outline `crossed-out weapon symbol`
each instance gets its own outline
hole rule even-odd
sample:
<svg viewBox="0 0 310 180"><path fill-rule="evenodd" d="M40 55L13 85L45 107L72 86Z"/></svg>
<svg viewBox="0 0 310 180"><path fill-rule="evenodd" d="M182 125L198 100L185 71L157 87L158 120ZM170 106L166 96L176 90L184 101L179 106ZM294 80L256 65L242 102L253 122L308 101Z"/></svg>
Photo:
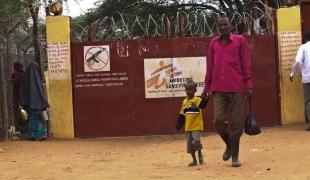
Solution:
<svg viewBox="0 0 310 180"><path fill-rule="evenodd" d="M96 71L102 70L102 69L106 67L109 62L108 61L109 53L108 55L107 48L99 47L92 47L88 49L85 54L85 62L89 69ZM105 53L107 54L102 54Z"/></svg>

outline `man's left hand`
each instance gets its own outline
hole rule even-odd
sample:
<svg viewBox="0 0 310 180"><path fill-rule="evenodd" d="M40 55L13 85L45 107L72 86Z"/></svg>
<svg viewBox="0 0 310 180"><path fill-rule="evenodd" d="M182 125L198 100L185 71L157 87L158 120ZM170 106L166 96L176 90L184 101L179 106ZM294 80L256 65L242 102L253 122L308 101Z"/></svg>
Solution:
<svg viewBox="0 0 310 180"><path fill-rule="evenodd" d="M246 88L245 93L246 98L248 98L252 96L253 94L253 90L251 89L247 89Z"/></svg>

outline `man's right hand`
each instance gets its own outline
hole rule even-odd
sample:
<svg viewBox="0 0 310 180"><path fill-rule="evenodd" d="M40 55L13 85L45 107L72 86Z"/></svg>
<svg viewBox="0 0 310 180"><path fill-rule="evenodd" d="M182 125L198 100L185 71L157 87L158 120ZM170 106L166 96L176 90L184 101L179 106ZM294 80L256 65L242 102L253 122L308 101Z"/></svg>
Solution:
<svg viewBox="0 0 310 180"><path fill-rule="evenodd" d="M289 77L291 82L293 82L294 77L290 75Z"/></svg>

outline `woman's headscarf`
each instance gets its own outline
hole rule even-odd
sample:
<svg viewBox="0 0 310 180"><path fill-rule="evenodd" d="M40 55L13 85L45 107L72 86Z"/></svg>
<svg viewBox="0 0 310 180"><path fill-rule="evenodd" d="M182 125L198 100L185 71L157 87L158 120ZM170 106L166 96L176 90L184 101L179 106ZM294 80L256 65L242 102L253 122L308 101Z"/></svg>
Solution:
<svg viewBox="0 0 310 180"><path fill-rule="evenodd" d="M13 66L14 67L14 71L11 75L11 81L13 85L13 100L14 106L15 106L19 105L20 89L22 79L24 71L23 70L23 65L19 62L15 62Z"/></svg>
<svg viewBox="0 0 310 180"><path fill-rule="evenodd" d="M23 71L24 73L23 69L23 65L19 62L15 62L13 66L14 70L14 71L11 75L11 80L16 81L16 80L20 80L22 77Z"/></svg>
<svg viewBox="0 0 310 180"><path fill-rule="evenodd" d="M32 64L29 64L26 71L23 76L22 81L21 88L20 101L21 105L28 107L26 108L35 109L44 109L48 107L49 106L44 92L43 85L42 77L38 64L34 63L30 63Z"/></svg>

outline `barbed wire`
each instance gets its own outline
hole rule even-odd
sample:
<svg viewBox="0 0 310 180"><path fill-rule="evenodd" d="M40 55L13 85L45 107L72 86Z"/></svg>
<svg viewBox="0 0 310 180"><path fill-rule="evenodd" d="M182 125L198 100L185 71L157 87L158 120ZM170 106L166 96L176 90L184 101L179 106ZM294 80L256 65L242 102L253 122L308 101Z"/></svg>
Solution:
<svg viewBox="0 0 310 180"><path fill-rule="evenodd" d="M178 12L174 17L168 17L165 13L160 16L149 15L146 17L142 17L135 15L130 15L118 12L113 16L106 16L92 23L97 27L92 40L121 39L133 39L151 37L165 37L168 31L170 31L170 37L174 37L185 36L189 37L206 36L211 36L218 33L216 26L216 22L209 12L197 10L195 13L189 13L182 11ZM272 9L262 3L256 5L249 11L241 13L234 12L231 17L232 32L233 31L237 33L258 34L268 34L273 33L273 26L274 26ZM75 40L80 41L87 41L89 29L95 27L91 26L81 26L75 23L72 28L72 33ZM184 20L183 33L181 36L180 31L181 27L179 22Z"/></svg>

